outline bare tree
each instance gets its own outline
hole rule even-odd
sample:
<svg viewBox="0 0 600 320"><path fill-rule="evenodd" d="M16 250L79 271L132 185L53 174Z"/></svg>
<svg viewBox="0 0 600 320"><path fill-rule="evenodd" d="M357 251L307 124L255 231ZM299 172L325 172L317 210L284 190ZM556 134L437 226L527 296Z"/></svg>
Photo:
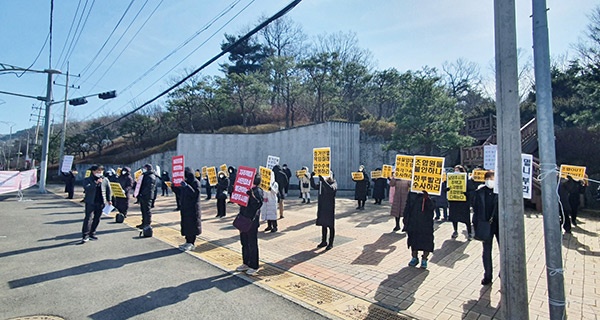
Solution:
<svg viewBox="0 0 600 320"><path fill-rule="evenodd" d="M265 46L270 50L272 54L279 57L282 56L296 56L302 49L307 38L301 26L288 17L285 16L278 19L261 30L261 34L265 43ZM264 17L260 19L264 21Z"/></svg>

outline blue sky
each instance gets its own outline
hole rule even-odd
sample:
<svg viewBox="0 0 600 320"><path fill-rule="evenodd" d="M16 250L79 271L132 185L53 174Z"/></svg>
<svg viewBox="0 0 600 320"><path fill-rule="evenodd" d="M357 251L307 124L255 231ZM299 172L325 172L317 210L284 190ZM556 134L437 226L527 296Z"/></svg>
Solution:
<svg viewBox="0 0 600 320"><path fill-rule="evenodd" d="M86 105L68 108L69 120L82 120L127 111L153 97L189 70L199 66L219 52L224 33L238 34L257 24L259 16L269 16L288 4L290 0L203 0L135 0L119 26L97 58L93 59L131 2L127 0L88 0L88 7L94 3L80 38L69 56L70 72L82 76L70 80L82 89L70 91L69 98L116 89L119 97L107 103L92 96ZM420 69L425 65L440 68L443 62L462 58L480 65L482 73L491 79L494 52L493 17L493 1L472 0L454 1L431 0L425 1L403 0L373 1L343 0L304 0L287 15L301 25L310 38L326 33L355 31L361 47L371 50L377 69L394 67L401 71ZM50 0L0 0L0 63L24 67L31 65L43 45L49 30ZM548 0L551 56L565 55L575 57L572 45L582 36L588 21L587 16L598 2L591 0ZM55 0L52 53L52 67L66 72L65 53L59 61L78 3L81 11L87 0ZM36 117L32 117L32 105L40 106L36 100L0 94L0 134L8 134L13 123L13 132L34 126ZM34 96L45 95L46 79L44 74L27 73L20 77L10 74L0 74L0 90ZM531 1L518 0L517 9L518 44L527 60L532 57ZM205 31L134 84L129 86L150 68L228 7L234 7ZM49 64L48 43L31 69L47 69ZM53 105L52 112L55 124L62 121L62 105ZM64 100L64 87L54 86L55 100ZM132 37L158 5L158 8L136 37ZM214 74L219 71L216 63L203 73ZM55 81L64 83L64 76L58 76ZM124 34L125 28L133 21L131 28ZM138 19L132 19L139 12Z"/></svg>

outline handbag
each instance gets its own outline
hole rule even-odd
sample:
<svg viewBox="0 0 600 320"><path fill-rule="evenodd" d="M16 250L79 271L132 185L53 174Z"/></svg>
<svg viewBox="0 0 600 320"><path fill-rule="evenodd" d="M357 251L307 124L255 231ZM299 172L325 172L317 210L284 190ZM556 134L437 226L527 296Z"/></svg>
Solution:
<svg viewBox="0 0 600 320"><path fill-rule="evenodd" d="M247 232L251 229L254 222L254 221L258 215L258 214L252 219L251 219L240 214L238 214L235 218L233 222L233 226L241 232Z"/></svg>
<svg viewBox="0 0 600 320"><path fill-rule="evenodd" d="M309 183L302 183L302 187L305 188L309 188Z"/></svg>

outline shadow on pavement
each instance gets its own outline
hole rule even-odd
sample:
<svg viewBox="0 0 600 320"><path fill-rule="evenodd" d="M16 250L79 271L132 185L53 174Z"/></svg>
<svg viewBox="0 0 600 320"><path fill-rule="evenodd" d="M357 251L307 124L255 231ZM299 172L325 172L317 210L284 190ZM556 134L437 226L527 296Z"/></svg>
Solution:
<svg viewBox="0 0 600 320"><path fill-rule="evenodd" d="M75 239L79 239L76 241L71 241L57 244L39 247L28 248L11 251L5 252L0 252L0 258L27 253L40 251L44 250L57 248L65 246L74 245L78 242L81 237L81 233L79 233Z"/></svg>
<svg viewBox="0 0 600 320"><path fill-rule="evenodd" d="M567 248L575 251L583 255L591 256L600 257L600 252L591 250L589 245L587 245L583 243L581 243L575 235L567 235L563 240L562 242L563 246ZM574 229L571 230L575 230L575 227Z"/></svg>
<svg viewBox="0 0 600 320"><path fill-rule="evenodd" d="M423 283L429 274L429 270L425 269L410 267L404 267L398 272L387 276L387 279L381 282L375 294L374 298L377 302L377 304L391 310L395 311L406 310L415 302L414 294ZM381 319L377 308L370 307L369 312L365 318L365 320L372 320ZM397 305L389 305L393 300ZM398 297L398 290L400 294Z"/></svg>
<svg viewBox="0 0 600 320"><path fill-rule="evenodd" d="M361 265L379 265L387 255L395 251L397 247L393 244L405 238L407 234L383 233L374 243L363 246L363 252L350 264Z"/></svg>
<svg viewBox="0 0 600 320"><path fill-rule="evenodd" d="M44 224L62 225L74 223L82 223L83 219L79 218L79 219L59 220L46 222Z"/></svg>
<svg viewBox="0 0 600 320"><path fill-rule="evenodd" d="M470 300L463 304L463 312L462 319L467 319L473 316L473 314L469 315L469 312L473 311L475 313L480 314L491 318L495 316L499 309L491 305L491 296L492 286L483 286L480 290L480 298L477 300Z"/></svg>
<svg viewBox="0 0 600 320"><path fill-rule="evenodd" d="M467 248L467 243L451 239L443 241L442 247L434 251L432 256L429 261L434 264L452 269L458 261L466 259L470 256L463 251Z"/></svg>
<svg viewBox="0 0 600 320"><path fill-rule="evenodd" d="M213 288L216 288L225 293L232 291L251 284L251 283L229 274L216 276L203 279L199 279L184 283L175 287L168 287L149 292L140 296L120 303L114 306L88 316L92 319L98 320L127 319L138 316L156 309L181 302L189 298L191 294Z"/></svg>
<svg viewBox="0 0 600 320"><path fill-rule="evenodd" d="M128 264L165 257L181 253L182 252L175 248L170 248L164 250L141 254L118 259L108 259L85 264L78 266L66 269L24 278L10 281L8 283L10 288L13 289L36 284L57 279L84 274L88 273L120 268Z"/></svg>
<svg viewBox="0 0 600 320"><path fill-rule="evenodd" d="M52 241L63 240L77 239L81 239L82 235L81 231L76 233L67 234L63 235L60 235L50 238L39 239L38 242ZM96 235L101 235L122 232L126 232L131 231L134 229L126 228L121 228L123 229L118 229L100 230L96 231ZM79 223L82 223L83 219L78 219Z"/></svg>

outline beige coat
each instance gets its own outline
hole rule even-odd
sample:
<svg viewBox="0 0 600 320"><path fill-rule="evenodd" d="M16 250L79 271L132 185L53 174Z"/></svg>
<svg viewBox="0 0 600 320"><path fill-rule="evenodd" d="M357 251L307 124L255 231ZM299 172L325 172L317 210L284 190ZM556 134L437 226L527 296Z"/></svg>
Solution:
<svg viewBox="0 0 600 320"><path fill-rule="evenodd" d="M397 217L403 217L403 213L406 203L410 189L410 181L400 179L396 180L393 176L390 181L390 186L394 188L393 200L390 212L390 215Z"/></svg>

